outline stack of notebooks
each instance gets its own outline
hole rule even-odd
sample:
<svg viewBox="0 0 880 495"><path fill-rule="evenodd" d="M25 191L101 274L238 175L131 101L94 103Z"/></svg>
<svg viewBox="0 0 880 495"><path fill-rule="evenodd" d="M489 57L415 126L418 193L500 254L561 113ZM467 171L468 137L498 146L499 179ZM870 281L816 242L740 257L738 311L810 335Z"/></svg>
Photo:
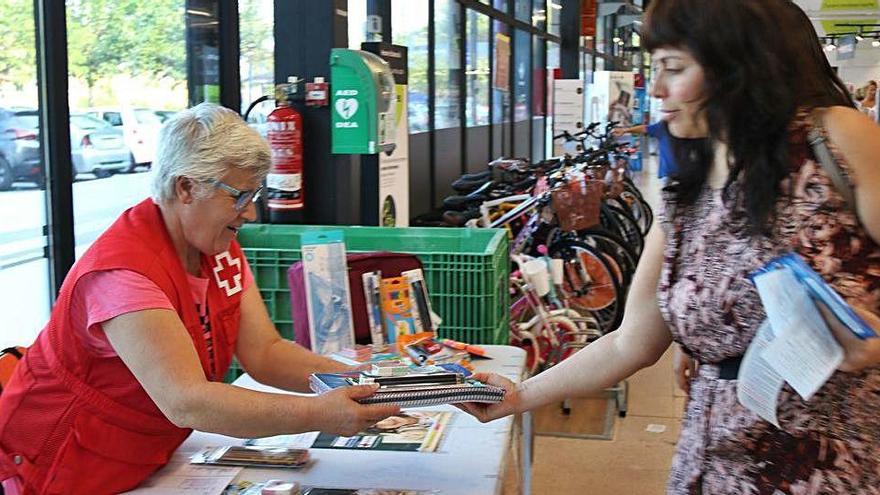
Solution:
<svg viewBox="0 0 880 495"><path fill-rule="evenodd" d="M310 388L317 393L323 393L341 387L374 383L378 383L381 387L372 395L358 401L363 404L391 403L403 407L426 406L464 402L475 402L494 403L502 401L505 392L502 388L483 384L460 373L441 372L435 373L417 373L401 376L376 376L361 372L348 372L350 373L312 374L310 378Z"/></svg>

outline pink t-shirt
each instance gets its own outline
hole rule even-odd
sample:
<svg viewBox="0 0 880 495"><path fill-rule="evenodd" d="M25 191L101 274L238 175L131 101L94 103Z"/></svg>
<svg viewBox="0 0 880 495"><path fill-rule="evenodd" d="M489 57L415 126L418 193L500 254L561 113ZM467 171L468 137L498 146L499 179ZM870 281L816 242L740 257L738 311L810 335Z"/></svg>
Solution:
<svg viewBox="0 0 880 495"><path fill-rule="evenodd" d="M89 273L81 278L72 296L70 314L72 326L76 329L84 346L96 356L105 358L118 356L105 335L101 324L123 314L150 309L174 309L164 292L154 283L146 277L134 271L119 269ZM187 274L190 290L200 316L206 319L206 302L209 279ZM242 283L243 291L248 289L253 282L253 276L246 259L243 257L242 272Z"/></svg>
<svg viewBox="0 0 880 495"><path fill-rule="evenodd" d="M145 276L130 270L118 269L88 273L80 279L72 295L70 314L72 326L78 333L85 348L98 357L109 358L117 356L102 328L102 323L123 314L150 309L174 309L164 292L153 282ZM210 328L206 316L206 302L209 279L187 274L190 289L203 323L206 338L211 342ZM22 489L19 480L15 477L0 482L6 495L21 495ZM253 282L253 276L246 258L242 258L242 290L246 291Z"/></svg>

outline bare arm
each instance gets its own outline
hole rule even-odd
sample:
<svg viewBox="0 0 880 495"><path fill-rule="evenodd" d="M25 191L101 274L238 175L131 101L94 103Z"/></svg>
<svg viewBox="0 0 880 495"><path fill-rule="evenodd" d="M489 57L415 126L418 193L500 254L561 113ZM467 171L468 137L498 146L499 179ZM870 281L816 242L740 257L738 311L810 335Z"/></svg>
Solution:
<svg viewBox="0 0 880 495"><path fill-rule="evenodd" d="M619 329L604 336L554 367L515 386L510 381L496 375L478 374L475 378L506 388L508 393L502 403L489 405L468 403L458 406L484 422L511 414L529 410L567 398L585 396L602 390L615 384L639 370L656 362L670 345L672 338L656 302L656 292L663 260L664 236L661 228L655 225L647 236L644 252L637 269L630 292L623 322Z"/></svg>
<svg viewBox="0 0 880 495"><path fill-rule="evenodd" d="M308 377L313 372L338 372L349 370L348 366L328 358L320 356L279 335L269 316L256 284L252 284L242 296L240 329L236 349L236 356L243 367L254 379L261 383L286 390L305 392L309 392Z"/></svg>
<svg viewBox="0 0 880 495"><path fill-rule="evenodd" d="M623 323L619 329L604 336L556 366L522 383L519 387L519 411L528 410L569 397L585 396L602 390L615 384L639 370L655 363L670 345L672 338L656 302L656 292L663 260L664 236L661 228L655 225L646 239L645 250L637 269L629 295Z"/></svg>
<svg viewBox="0 0 880 495"><path fill-rule="evenodd" d="M397 411L396 406L360 406L353 399L369 395L373 392L369 386L341 389L315 397L307 397L257 392L207 380L189 335L175 312L155 309L128 313L104 322L103 328L114 349L164 415L177 426L241 437L257 437L317 430L350 435ZM296 367L298 363L289 363L289 367Z"/></svg>
<svg viewBox="0 0 880 495"><path fill-rule="evenodd" d="M844 107L831 107L824 112L824 122L831 139L850 166L852 179L855 185L855 193L858 216L869 235L877 242L880 242L880 197L877 193L880 188L880 126L861 113L853 109Z"/></svg>
<svg viewBox="0 0 880 495"><path fill-rule="evenodd" d="M647 125L638 125L630 127L619 127L612 130L612 134L616 137L620 137L624 134L643 135L647 133Z"/></svg>
<svg viewBox="0 0 880 495"><path fill-rule="evenodd" d="M822 116L830 138L850 167L850 175L855 187L856 208L859 219L869 236L876 242L880 242L880 197L876 194L880 186L880 128L875 122L856 110L845 107L831 107L823 112ZM880 339L858 339L822 305L819 305L831 330L839 343L843 346L845 354L844 361L838 369L852 372L880 365ZM850 301L856 311L876 332L880 334L880 318L876 306L870 307L861 306L856 302Z"/></svg>
<svg viewBox="0 0 880 495"><path fill-rule="evenodd" d="M642 135L646 134L647 130L647 125L637 125L628 128L628 133L638 135Z"/></svg>

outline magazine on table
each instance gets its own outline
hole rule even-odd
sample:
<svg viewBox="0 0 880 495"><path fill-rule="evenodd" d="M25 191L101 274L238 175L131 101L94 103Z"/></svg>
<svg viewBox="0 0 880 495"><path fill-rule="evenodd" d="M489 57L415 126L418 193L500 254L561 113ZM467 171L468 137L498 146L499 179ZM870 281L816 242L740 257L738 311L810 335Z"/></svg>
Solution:
<svg viewBox="0 0 880 495"><path fill-rule="evenodd" d="M372 426L352 436L346 437L324 433L320 433L311 447L315 449L342 449L421 452L435 452L440 443L448 426L456 413L448 411L434 411L408 410L386 418Z"/></svg>
<svg viewBox="0 0 880 495"><path fill-rule="evenodd" d="M429 452L436 451L449 425L455 417L456 412L446 411L407 410L389 417L350 437L345 437L319 432L311 432L292 435L283 435L245 440L245 445L269 448L304 449L313 448Z"/></svg>

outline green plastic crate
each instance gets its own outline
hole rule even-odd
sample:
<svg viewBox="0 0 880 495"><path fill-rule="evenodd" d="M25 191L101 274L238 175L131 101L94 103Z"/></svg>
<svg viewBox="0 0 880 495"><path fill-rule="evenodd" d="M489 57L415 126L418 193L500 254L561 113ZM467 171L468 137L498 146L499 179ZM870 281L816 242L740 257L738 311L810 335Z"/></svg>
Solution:
<svg viewBox="0 0 880 495"><path fill-rule="evenodd" d="M443 320L438 336L476 344L506 344L508 339L509 299L509 273L508 242L506 231L497 229L402 228L281 225L245 225L238 233L238 240L246 255L270 315L279 331L286 339L294 336L287 271L291 264L301 259L300 233L317 230L340 230L344 232L347 253L382 251L416 254L422 263L433 309Z"/></svg>

